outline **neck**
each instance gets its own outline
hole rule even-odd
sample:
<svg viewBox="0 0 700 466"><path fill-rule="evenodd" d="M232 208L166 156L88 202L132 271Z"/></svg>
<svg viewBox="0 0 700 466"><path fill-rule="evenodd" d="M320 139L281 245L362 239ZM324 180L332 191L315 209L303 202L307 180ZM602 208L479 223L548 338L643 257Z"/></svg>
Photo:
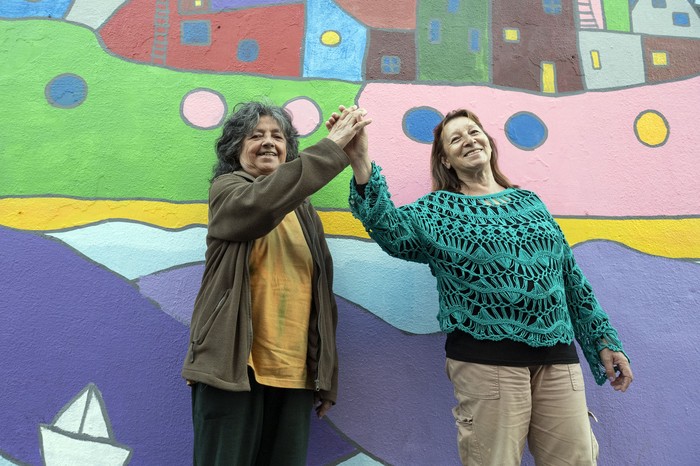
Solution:
<svg viewBox="0 0 700 466"><path fill-rule="evenodd" d="M483 195L496 193L505 189L504 187L497 183L491 171L492 170L480 170L482 171L471 173L463 173L459 175L459 177L461 184L461 193L469 195Z"/></svg>

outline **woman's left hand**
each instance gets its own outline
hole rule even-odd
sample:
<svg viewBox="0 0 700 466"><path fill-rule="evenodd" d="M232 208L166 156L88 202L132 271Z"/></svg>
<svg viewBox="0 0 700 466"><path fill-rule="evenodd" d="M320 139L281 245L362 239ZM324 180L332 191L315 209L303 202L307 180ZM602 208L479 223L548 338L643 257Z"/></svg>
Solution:
<svg viewBox="0 0 700 466"><path fill-rule="evenodd" d="M607 348L603 348L599 353L601 362L605 368L607 377L615 391L626 391L630 384L633 380L633 376L629 361L623 352L615 352ZM616 375L615 368L619 369L619 375Z"/></svg>
<svg viewBox="0 0 700 466"><path fill-rule="evenodd" d="M319 419L324 417L333 405L333 402L328 400L320 400L315 407L316 412Z"/></svg>

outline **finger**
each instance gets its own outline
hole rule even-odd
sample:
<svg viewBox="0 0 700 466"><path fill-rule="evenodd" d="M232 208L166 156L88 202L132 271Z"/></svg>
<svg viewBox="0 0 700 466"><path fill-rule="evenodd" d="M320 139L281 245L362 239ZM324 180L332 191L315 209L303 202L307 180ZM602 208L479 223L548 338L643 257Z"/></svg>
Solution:
<svg viewBox="0 0 700 466"><path fill-rule="evenodd" d="M363 129L367 126L372 123L372 119L364 119L357 122L356 125L358 132Z"/></svg>
<svg viewBox="0 0 700 466"><path fill-rule="evenodd" d="M608 352L601 353L601 362L605 369L606 375L609 381L612 382L616 379L616 374L614 369L613 358Z"/></svg>
<svg viewBox="0 0 700 466"><path fill-rule="evenodd" d="M322 401L316 408L316 410L318 418L320 418L324 417L329 410L332 405L332 403L327 401Z"/></svg>

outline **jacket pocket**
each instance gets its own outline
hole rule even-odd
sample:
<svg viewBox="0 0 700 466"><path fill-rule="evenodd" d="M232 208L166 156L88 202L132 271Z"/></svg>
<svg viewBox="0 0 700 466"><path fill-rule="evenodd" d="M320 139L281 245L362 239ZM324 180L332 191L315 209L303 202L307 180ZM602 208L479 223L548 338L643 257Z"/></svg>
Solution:
<svg viewBox="0 0 700 466"><path fill-rule="evenodd" d="M230 294L231 290L229 288L220 299L217 304L213 311L201 327L197 328L193 335L191 343L196 344L200 344L203 342L217 317L221 311Z"/></svg>

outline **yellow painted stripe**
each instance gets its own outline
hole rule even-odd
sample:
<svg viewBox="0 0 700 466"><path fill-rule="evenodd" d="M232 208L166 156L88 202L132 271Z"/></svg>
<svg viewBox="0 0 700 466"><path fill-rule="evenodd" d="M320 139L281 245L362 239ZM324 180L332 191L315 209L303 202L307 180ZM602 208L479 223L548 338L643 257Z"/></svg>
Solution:
<svg viewBox="0 0 700 466"><path fill-rule="evenodd" d="M53 231L79 227L106 220L129 220L164 228L179 228L195 225L205 226L207 221L207 205L203 203L180 204L162 201L121 200L83 200L68 198L2 198L0 202L0 225L17 229L35 231ZM599 239L618 242L638 251L662 257L700 259L700 218L647 219L643 218L619 219L557 218L571 246L586 241ZM333 236L369 238L363 227L348 211L319 211L326 233Z"/></svg>
<svg viewBox="0 0 700 466"><path fill-rule="evenodd" d="M572 246L581 242L596 239L615 241L639 251L654 255L672 258L686 258L695 259L700 258L700 218L656 219L588 219L556 218L569 242Z"/></svg>
<svg viewBox="0 0 700 466"><path fill-rule="evenodd" d="M700 218L660 219L612 219L556 218L571 246L590 240L608 240L624 244L631 248L648 254L672 258L686 258L695 259L700 258ZM359 221L353 218L349 212L321 212L326 233L330 235L362 237L368 237Z"/></svg>
<svg viewBox="0 0 700 466"><path fill-rule="evenodd" d="M203 203L180 204L160 201L132 200L88 200L51 197L53 198L8 198L0 199L0 224L17 229L45 231L58 230L82 226L110 219L126 219L166 228L179 228L195 224L207 225L207 205Z"/></svg>

